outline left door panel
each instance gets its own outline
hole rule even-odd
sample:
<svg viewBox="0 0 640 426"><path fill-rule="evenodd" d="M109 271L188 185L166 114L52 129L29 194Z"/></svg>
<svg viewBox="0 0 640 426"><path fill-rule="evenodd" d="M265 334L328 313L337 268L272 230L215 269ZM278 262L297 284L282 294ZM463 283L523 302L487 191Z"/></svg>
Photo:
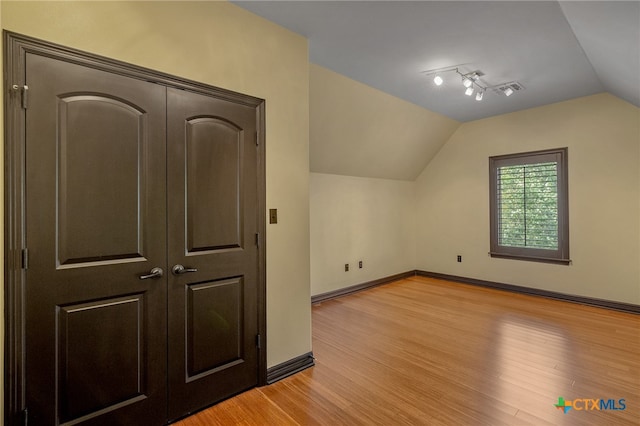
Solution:
<svg viewBox="0 0 640 426"><path fill-rule="evenodd" d="M25 289L25 402L31 424L163 424L166 418L166 275L152 274L153 269L166 267L166 88L160 85L32 53L26 53L25 77L29 90L28 107L26 111L25 198L26 247L30 250Z"/></svg>

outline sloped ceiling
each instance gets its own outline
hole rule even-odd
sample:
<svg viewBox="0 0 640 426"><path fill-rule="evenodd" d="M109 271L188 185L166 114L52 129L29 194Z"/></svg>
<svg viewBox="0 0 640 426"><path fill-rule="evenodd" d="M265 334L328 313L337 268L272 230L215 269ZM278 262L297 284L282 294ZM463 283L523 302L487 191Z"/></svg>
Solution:
<svg viewBox="0 0 640 426"><path fill-rule="evenodd" d="M310 171L315 172L354 176L414 181L421 172L458 127L460 123L442 115L425 109L316 65L310 64Z"/></svg>
<svg viewBox="0 0 640 426"><path fill-rule="evenodd" d="M233 1L238 5L308 38L310 62L458 122L464 122L535 107L606 91L640 107L640 1L568 1L409 1ZM346 165L342 168L344 150L327 151L336 146L353 145L352 154L386 142L375 140L340 140L341 134L354 134L358 132L343 132L344 126L323 136L339 138L331 141L311 135L311 171L401 179L410 179L405 171L414 168L415 156L436 151L446 140L435 140L433 125L421 136L412 133L411 139L398 137L391 143L404 154L403 158L381 154L368 160L387 170L398 170L379 174ZM464 95L459 76L454 73L444 74L445 83L437 88L423 71L457 65L462 73L479 70L485 74L479 82L486 87L517 80L525 89L508 97L489 89L481 102ZM416 136L430 147L419 151ZM314 95L311 99L311 123L314 128ZM447 134L444 128L434 132L442 138ZM334 126L329 116L322 126Z"/></svg>
<svg viewBox="0 0 640 426"><path fill-rule="evenodd" d="M561 2L561 7L579 43L593 67L604 90L609 92L635 105L640 107L640 1L622 2L608 1L606 2Z"/></svg>

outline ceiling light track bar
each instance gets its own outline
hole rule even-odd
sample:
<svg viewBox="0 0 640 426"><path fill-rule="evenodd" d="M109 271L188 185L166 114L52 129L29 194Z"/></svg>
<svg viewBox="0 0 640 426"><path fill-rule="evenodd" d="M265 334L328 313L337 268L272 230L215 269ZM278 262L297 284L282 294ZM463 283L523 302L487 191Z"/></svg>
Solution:
<svg viewBox="0 0 640 426"><path fill-rule="evenodd" d="M459 68L464 66L467 64L458 64L460 65L456 65L447 67L438 68L429 70L422 71L421 74L423 74L427 76L439 73L451 72L454 71L458 72Z"/></svg>
<svg viewBox="0 0 640 426"><path fill-rule="evenodd" d="M487 90L493 90L498 93L501 93L508 97L517 91L524 89L522 85L515 81L493 85L487 85L481 84L480 79L485 74L479 70L467 72L463 72L459 69L465 64L423 71L420 73L426 76L434 76L433 81L435 85L439 86L443 84L444 80L441 74L453 72L457 74L461 77L463 86L465 87L465 95L470 96L477 90L475 98L478 101L482 101L484 94Z"/></svg>

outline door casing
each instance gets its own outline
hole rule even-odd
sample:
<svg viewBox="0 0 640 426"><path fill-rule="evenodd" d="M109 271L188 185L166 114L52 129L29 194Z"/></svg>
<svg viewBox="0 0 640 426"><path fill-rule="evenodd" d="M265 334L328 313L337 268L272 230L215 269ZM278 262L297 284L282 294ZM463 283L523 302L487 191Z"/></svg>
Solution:
<svg viewBox="0 0 640 426"><path fill-rule="evenodd" d="M165 86L207 95L254 107L256 111L257 133L257 168L258 190L257 209L259 213L258 230L258 330L261 337L258 353L258 385L265 385L267 372L266 353L266 229L265 140L265 100L185 79L18 34L4 31L4 70L5 82L4 101L5 147L4 151L5 171L4 265L5 359L4 365L5 381L5 425L23 424L25 415L24 332L24 301L26 276L25 272L28 267L28 249L25 245L25 117L25 105L28 109L28 90L25 86L25 54L29 52L51 57Z"/></svg>

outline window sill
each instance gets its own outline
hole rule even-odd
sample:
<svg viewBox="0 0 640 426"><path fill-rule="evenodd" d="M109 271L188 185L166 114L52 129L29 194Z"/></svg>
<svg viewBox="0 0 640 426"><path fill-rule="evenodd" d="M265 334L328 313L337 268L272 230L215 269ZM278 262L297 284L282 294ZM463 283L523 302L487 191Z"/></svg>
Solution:
<svg viewBox="0 0 640 426"><path fill-rule="evenodd" d="M557 264L566 265L570 265L573 260L569 259L549 258L533 256L520 255L504 253L489 252L489 256L496 258L500 258L516 260L531 261L536 262Z"/></svg>

